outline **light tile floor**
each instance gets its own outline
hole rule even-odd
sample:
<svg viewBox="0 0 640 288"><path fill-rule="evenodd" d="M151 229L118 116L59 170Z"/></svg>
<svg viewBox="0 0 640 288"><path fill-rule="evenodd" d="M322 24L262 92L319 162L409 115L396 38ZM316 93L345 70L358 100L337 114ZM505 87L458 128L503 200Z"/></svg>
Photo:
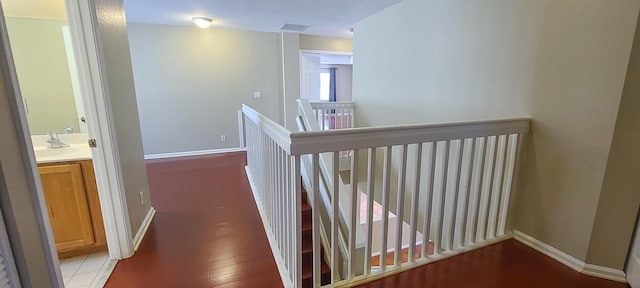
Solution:
<svg viewBox="0 0 640 288"><path fill-rule="evenodd" d="M69 258L61 260L60 268L64 282L66 288L99 288L103 287L114 268L117 261L109 259L108 252L101 252L97 253Z"/></svg>

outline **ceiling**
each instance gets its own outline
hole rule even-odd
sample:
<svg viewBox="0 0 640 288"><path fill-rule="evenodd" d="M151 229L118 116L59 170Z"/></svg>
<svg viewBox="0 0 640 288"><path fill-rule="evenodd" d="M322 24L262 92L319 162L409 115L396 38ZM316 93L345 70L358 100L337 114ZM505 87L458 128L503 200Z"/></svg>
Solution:
<svg viewBox="0 0 640 288"><path fill-rule="evenodd" d="M351 37L349 30L352 25L373 14L401 1L402 0L179 0L124 0L128 22L150 23L180 25L193 25L191 18L195 16L202 16L215 19L212 26L237 29L278 32L283 24L298 24L311 26L304 34L344 37ZM15 1L26 1L24 0L11 0Z"/></svg>
<svg viewBox="0 0 640 288"><path fill-rule="evenodd" d="M64 0L1 0L5 16L14 17L45 19L65 20L67 19Z"/></svg>

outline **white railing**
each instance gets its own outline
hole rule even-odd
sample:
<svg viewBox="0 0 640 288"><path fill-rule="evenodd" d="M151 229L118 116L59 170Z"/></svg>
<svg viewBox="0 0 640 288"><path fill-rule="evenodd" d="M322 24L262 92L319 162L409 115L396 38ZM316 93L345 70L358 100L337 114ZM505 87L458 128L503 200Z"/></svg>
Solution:
<svg viewBox="0 0 640 288"><path fill-rule="evenodd" d="M240 118L241 132L241 138L247 149L247 165L246 170L252 189L282 280L285 287L301 287L302 283L301 234L301 193L300 156L292 156L290 151L291 143L290 131L250 108L243 105Z"/></svg>
<svg viewBox="0 0 640 288"><path fill-rule="evenodd" d="M529 131L530 118L399 126L301 132L290 132L245 106L244 110L248 151L248 170L258 205L267 219L265 226L273 247L278 250L274 253L286 287L300 287L301 271L300 224L301 156L312 158L309 177L313 219L313 263L314 287L320 286L321 252L320 246L321 214L315 203L321 203L321 178L329 179L330 204L327 208L331 238L323 244L333 272L329 286L353 285L420 265L509 238L506 223L519 137ZM350 182L349 189L341 188L334 179L339 179L339 170L336 164L340 151L351 151ZM364 223L364 253L356 253L357 240L356 229L359 223ZM340 203L341 193L348 193L351 199L360 199L360 193L366 193L366 203L351 201L347 207ZM333 160L333 168L323 172L321 158L327 152ZM344 237L348 257L341 256L339 229L345 230ZM273 211L287 206L291 211ZM365 219L360 219L359 209L363 209ZM381 264L372 266L375 256ZM397 223L390 223L393 214ZM341 215L341 209L349 211ZM380 243L376 249L374 242Z"/></svg>
<svg viewBox="0 0 640 288"><path fill-rule="evenodd" d="M346 129L355 127L354 104L353 102L310 102L316 120L321 130Z"/></svg>
<svg viewBox="0 0 640 288"><path fill-rule="evenodd" d="M337 279L336 273L343 274L362 274L362 267L345 266L344 264L356 255L364 253L364 233L359 226L349 222L353 213L358 213L350 207L359 200L352 198L352 193L348 193L352 186L344 183L343 178L335 176L337 171L345 171L340 166L346 166L350 168L351 159L348 151L341 151L337 153L323 153L318 155L319 164L318 189L313 189L316 185L312 183L313 168L312 155L303 155L302 162L303 185L314 198L316 190L320 192L318 206L312 200L312 207L318 207L319 238L322 245L326 247L335 247L339 249L335 253L337 260L330 252L326 257L332 272ZM298 103L298 118L297 125L299 131L321 131L319 124L314 121L315 114L311 103L307 100L300 99ZM339 207L337 214L338 220L334 222L331 218L333 214L333 207ZM348 246L348 237L354 237L353 247ZM340 190L339 197L333 198L335 190ZM355 265L363 263L361 259L353 258L357 261ZM336 241L337 245L330 244L329 241ZM338 201L337 205L332 204L334 199ZM353 104L350 104L350 109L353 109ZM334 228L331 223L337 223ZM337 234L337 238L332 237Z"/></svg>

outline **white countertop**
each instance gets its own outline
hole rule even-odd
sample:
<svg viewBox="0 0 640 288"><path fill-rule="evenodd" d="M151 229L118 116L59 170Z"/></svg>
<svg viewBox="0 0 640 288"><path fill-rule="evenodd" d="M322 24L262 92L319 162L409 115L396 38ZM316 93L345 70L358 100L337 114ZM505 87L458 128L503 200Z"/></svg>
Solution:
<svg viewBox="0 0 640 288"><path fill-rule="evenodd" d="M53 149L47 148L46 143L47 135L33 135L32 138L36 160L38 164L45 163L63 162L85 160L92 160L91 149L88 145L88 135L85 133L78 133L76 134L59 134L59 138L63 143L71 145L68 147Z"/></svg>

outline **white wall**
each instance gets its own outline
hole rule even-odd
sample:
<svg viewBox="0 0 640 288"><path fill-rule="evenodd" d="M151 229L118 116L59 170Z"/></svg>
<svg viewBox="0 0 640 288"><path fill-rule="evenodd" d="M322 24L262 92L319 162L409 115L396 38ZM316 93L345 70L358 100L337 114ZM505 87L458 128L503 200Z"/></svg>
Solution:
<svg viewBox="0 0 640 288"><path fill-rule="evenodd" d="M246 104L295 131L295 116L297 112L297 100L300 94L299 52L303 43L305 48L314 50L333 49L340 51L351 48L351 39L309 36L292 33L273 33L211 28L201 29L194 26L182 26L129 23L128 29L145 155L238 147L237 112L242 104ZM262 91L262 98L256 100L253 96L254 91ZM219 137L225 133L227 142L221 142Z"/></svg>
<svg viewBox="0 0 640 288"><path fill-rule="evenodd" d="M640 169L640 130L637 125L640 121L640 77L640 20L636 26L634 42L627 71L626 78L616 122L605 174L590 242L587 262L594 263L608 267L623 267L625 262L639 264L640 258L636 257L627 259L629 244L633 234L640 205L640 180L638 176ZM636 249L635 254L640 256L640 250ZM637 276L640 281L640 272ZM640 247L636 241L636 246Z"/></svg>
<svg viewBox="0 0 640 288"><path fill-rule="evenodd" d="M103 68L110 101L109 105L113 116L112 124L114 128L122 175L131 229L132 237L137 233L151 206L150 196L142 144L140 124L133 77L124 9L122 0L96 0L96 6L98 25L98 30L102 51ZM140 200L139 193L143 193L144 204Z"/></svg>
<svg viewBox="0 0 640 288"><path fill-rule="evenodd" d="M339 52L353 52L353 40L350 38L330 37L309 35L300 35L299 40L299 49L308 50L332 51Z"/></svg>
<svg viewBox="0 0 640 288"><path fill-rule="evenodd" d="M178 26L129 23L128 28L145 154L152 154L239 147L237 112L246 103L277 122L280 117L279 100L281 96L280 34L274 33L256 32L210 28L202 29L192 26ZM253 95L254 91L260 91L263 98L255 99ZM227 142L219 141L222 134L227 136Z"/></svg>
<svg viewBox="0 0 640 288"><path fill-rule="evenodd" d="M515 227L581 260L585 260L608 155L634 32L640 1L569 0L519 1L493 0L470 1L454 0L406 0L362 21L355 26L354 51L354 93L359 125L376 125L499 118L529 115L533 117L532 134L525 141L514 211Z"/></svg>
<svg viewBox="0 0 640 288"><path fill-rule="evenodd" d="M281 33L281 54L283 74L282 83L283 90L282 101L282 115L283 125L288 129L293 131L297 130L296 119L298 108L297 99L300 98L301 85L300 70L300 55L299 51L300 43L300 35L295 33Z"/></svg>
<svg viewBox="0 0 640 288"><path fill-rule="evenodd" d="M330 67L336 68L336 101L352 101L352 65L330 65Z"/></svg>

